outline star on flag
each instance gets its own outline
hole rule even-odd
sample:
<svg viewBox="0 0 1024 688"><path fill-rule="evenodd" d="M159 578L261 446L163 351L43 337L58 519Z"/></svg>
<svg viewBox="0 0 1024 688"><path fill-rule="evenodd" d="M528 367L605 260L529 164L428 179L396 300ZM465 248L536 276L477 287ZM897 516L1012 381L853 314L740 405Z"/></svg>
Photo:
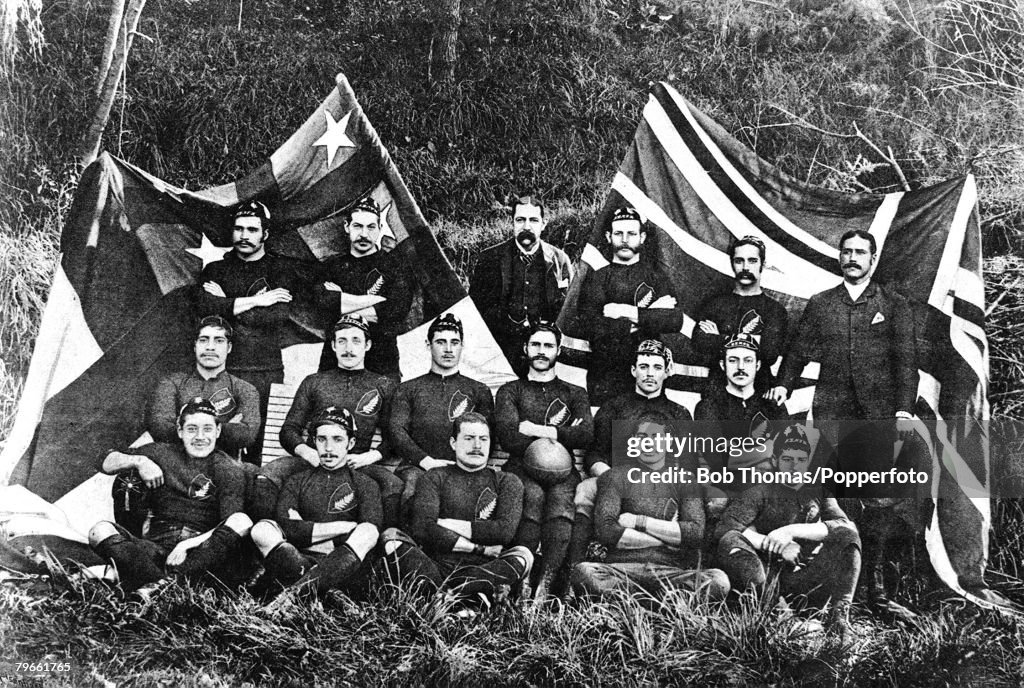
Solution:
<svg viewBox="0 0 1024 688"><path fill-rule="evenodd" d="M311 146L324 146L327 154L327 168L330 169L338 148L345 147L357 147L346 132L349 121L353 111L348 112L337 122L330 111L325 109L324 113L326 120L326 130Z"/></svg>
<svg viewBox="0 0 1024 688"><path fill-rule="evenodd" d="M201 233L201 245L197 248L188 248L184 250L189 253L199 258L202 262L202 268L205 268L208 264L219 260L223 258L224 254L231 250L231 247L224 247L216 246L210 241L205 233Z"/></svg>

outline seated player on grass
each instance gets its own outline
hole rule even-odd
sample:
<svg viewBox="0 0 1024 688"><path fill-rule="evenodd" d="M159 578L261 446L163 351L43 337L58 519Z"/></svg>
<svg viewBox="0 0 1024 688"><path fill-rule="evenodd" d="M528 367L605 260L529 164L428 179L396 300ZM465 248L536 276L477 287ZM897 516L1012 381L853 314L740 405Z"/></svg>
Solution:
<svg viewBox="0 0 1024 688"><path fill-rule="evenodd" d="M718 569L701 569L701 549L704 533L704 503L698 486L680 481L664 483L645 479L650 473L662 471L669 466L664 451L645 451L641 449L637 458L614 466L599 477L595 510L595 525L598 542L604 547L603 561L583 561L574 568L571 582L578 595L599 596L616 590L643 591L659 599L672 588L696 592L713 601L723 600L729 592L729 582L725 573ZM667 436L667 418L658 412L644 412L637 421L633 437L639 439Z"/></svg>
<svg viewBox="0 0 1024 688"><path fill-rule="evenodd" d="M848 617L861 566L861 541L856 527L841 509L835 498L825 496L821 487L794 482L757 485L729 501L714 536L718 543L718 564L726 571L735 590L763 589L771 579L777 577L780 593L788 603L800 608L829 608L825 629L845 646L855 639ZM773 455L776 473L794 475L813 471L811 443L803 425L791 424L774 439Z"/></svg>
<svg viewBox="0 0 1024 688"><path fill-rule="evenodd" d="M264 559L267 578L283 586L295 585L298 594L323 594L332 589L343 589L358 581L364 573L367 556L376 544L383 517L379 488L374 480L349 466L349 452L354 444L355 421L349 410L330 407L321 412L310 425L310 435L314 440L320 465L308 467L287 479L279 496L276 509L276 520L261 520L253 526L251 536Z"/></svg>
<svg viewBox="0 0 1024 688"><path fill-rule="evenodd" d="M162 588L171 575L198 576L209 574L222 578L246 574L234 569L241 560L239 547L252 526L251 520L243 512L245 481L242 466L215 447L222 428L215 407L207 400L196 398L181 409L177 420L179 443L155 443L124 452L112 451L103 459L102 470L109 475L136 469L150 492L149 504L153 517L145 538L135 536L113 522L101 521L90 530L89 542L96 552L116 565L122 586L145 600Z"/></svg>
<svg viewBox="0 0 1024 688"><path fill-rule="evenodd" d="M492 595L503 585L515 586L527 578L533 563L533 555L525 546L510 546L522 515L523 484L515 475L496 471L487 465L490 448L490 427L482 415L471 411L456 418L452 425L450 443L455 453L455 465L436 468L426 472L418 482L412 512L412 538L398 529L389 529L382 534L386 568L393 579L425 579L430 590L446 587L463 596Z"/></svg>

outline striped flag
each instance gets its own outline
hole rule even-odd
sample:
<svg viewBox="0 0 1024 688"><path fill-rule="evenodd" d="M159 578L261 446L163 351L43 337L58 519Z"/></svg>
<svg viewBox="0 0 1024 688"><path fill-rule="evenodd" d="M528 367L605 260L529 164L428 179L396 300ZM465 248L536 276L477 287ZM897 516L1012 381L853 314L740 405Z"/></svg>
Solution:
<svg viewBox="0 0 1024 688"><path fill-rule="evenodd" d="M54 279L15 424L0 453L0 483L19 483L68 511L95 492L95 474L109 448L123 448L142 437L145 401L159 376L195 366L189 334L195 319L201 269L231 249L230 227L234 206L256 198L270 207L273 222L267 251L293 259L300 271L348 248L344 228L347 208L369 193L382 207L383 234L397 242L393 250L409 268L417 291L399 339L404 377L422 373L428 320L445 310L459 314L474 345L463 361L463 371L496 386L511 378L511 372L440 247L343 75L337 77L337 87L306 121L257 171L235 182L199 191L180 189L105 153L83 173L61 240L61 260ZM296 384L317 368L323 337L321 316L297 297L282 341L286 384Z"/></svg>
<svg viewBox="0 0 1024 688"><path fill-rule="evenodd" d="M913 302L920 369L919 416L933 420L923 432L934 449L934 504L926 540L933 566L944 582L961 594L986 596L984 580L990 520L986 439L988 347L985 335L980 231L974 179L969 176L917 191L880 195L839 193L801 183L763 161L664 83L654 86L633 141L613 181L611 190L583 252L581 275L604 268L610 260L604 235L614 209L627 202L649 218L645 260L655 260L672 284L678 304L688 313L681 333L666 337L678 364L666 387L668 396L693 410L709 372L691 342L697 308L710 296L731 291L733 275L727 250L731 240L752 234L766 243L767 258L762 280L764 291L784 305L795 323L810 297L843 281L838 263L838 238L849 229L865 229L875 237L880 253L872 279L892 285ZM558 321L566 334L561 375L584 385L590 345L576 319L582 279L576 279ZM790 414L806 414L811 405L819 362L811 362L787 404Z"/></svg>

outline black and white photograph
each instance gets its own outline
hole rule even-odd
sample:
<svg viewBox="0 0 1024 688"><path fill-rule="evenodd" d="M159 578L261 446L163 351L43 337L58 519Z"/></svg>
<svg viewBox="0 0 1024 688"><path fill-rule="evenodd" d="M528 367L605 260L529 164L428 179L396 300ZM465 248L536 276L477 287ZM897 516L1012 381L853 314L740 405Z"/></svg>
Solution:
<svg viewBox="0 0 1024 688"><path fill-rule="evenodd" d="M434 686L1019 686L1024 684L1024 144L1024 3L1007 0L0 0L0 686Z"/></svg>

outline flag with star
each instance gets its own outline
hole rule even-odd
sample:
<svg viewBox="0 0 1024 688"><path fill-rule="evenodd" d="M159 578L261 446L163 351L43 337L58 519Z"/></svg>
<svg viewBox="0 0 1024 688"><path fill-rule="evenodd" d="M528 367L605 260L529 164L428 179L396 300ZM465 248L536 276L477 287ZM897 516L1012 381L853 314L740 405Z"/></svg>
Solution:
<svg viewBox="0 0 1024 688"><path fill-rule="evenodd" d="M443 310L458 313L479 344L481 361L501 351L488 333L343 74L337 77L337 87L305 122L262 166L238 181L198 191L180 189L104 152L83 174L61 238L61 261L56 271L15 424L0 456L0 482L20 483L50 502L66 496L93 478L110 448L123 449L144 435L144 409L150 391L160 376L195 365L190 334L196 318L200 271L230 249L233 210L240 204L256 199L270 207L272 227L266 250L294 260L301 274L315 274L318 263L348 248L344 228L348 208L368 194L382 207L383 236L393 242L387 247L408 266L415 285L414 304L401 329L416 341L416 354L422 354L424 335L418 331ZM324 320L314 311L312 300L295 297L287 330L282 333L286 383L294 384L317 369ZM418 363L403 364L403 373L415 374Z"/></svg>

